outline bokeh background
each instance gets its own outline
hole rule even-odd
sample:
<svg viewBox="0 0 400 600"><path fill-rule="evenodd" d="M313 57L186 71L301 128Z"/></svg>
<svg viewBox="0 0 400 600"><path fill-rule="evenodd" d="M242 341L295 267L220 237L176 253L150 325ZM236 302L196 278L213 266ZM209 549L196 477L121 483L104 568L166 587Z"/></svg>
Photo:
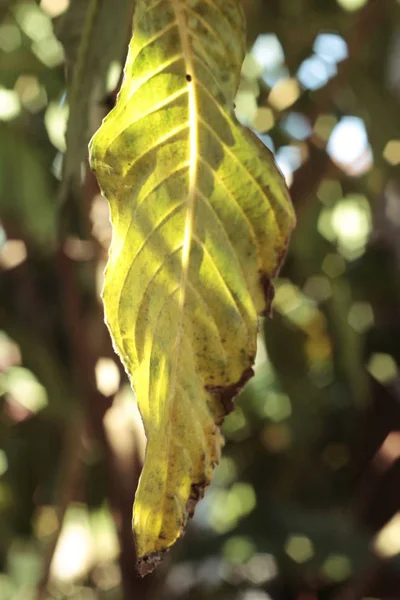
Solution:
<svg viewBox="0 0 400 600"><path fill-rule="evenodd" d="M237 119L252 129L273 152L290 188L298 219L287 260L277 284L273 319L261 323L255 375L237 401L237 408L225 423L226 448L215 478L186 533L154 575L141 580L136 575L131 526L131 506L146 446L133 392L113 350L104 324L100 294L110 235L107 205L86 165L88 139L114 102L129 37L133 2L129 0L0 0L0 600L62 599L99 600L317 600L400 599L400 591L400 77L400 0L243 0L248 19L248 48L236 102Z"/></svg>

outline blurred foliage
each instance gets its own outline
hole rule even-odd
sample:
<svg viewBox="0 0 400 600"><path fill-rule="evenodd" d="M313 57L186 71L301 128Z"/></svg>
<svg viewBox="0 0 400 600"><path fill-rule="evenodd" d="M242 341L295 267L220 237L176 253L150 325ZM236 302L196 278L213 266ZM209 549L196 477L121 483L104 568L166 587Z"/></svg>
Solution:
<svg viewBox="0 0 400 600"><path fill-rule="evenodd" d="M238 119L254 129L271 149L290 186L299 222L276 291L274 317L261 324L256 374L238 400L238 409L225 422L226 447L220 467L183 541L166 558L159 572L141 581L132 569L135 559L131 530L131 507L143 457L144 441L133 394L114 354L103 321L99 292L110 236L107 207L81 157L85 156L87 139L114 102L128 30L130 4L99 0L84 2L61 0L0 0L0 600L38 598L130 599L135 598L281 600L400 598L399 558L400 354L400 116L400 3L396 0L243 0L248 17L249 50L236 103ZM69 168L73 182L60 178ZM92 27L93 36L81 36Z"/></svg>

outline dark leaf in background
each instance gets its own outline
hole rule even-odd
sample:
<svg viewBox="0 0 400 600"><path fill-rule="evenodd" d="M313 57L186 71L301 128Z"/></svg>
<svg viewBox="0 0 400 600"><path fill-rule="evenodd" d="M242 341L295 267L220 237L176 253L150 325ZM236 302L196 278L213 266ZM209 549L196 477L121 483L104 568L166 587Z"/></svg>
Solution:
<svg viewBox="0 0 400 600"><path fill-rule="evenodd" d="M32 239L38 247L49 250L55 244L56 205L54 201L55 181L48 169L45 153L35 148L26 138L23 132L9 124L0 122L0 194L1 198L0 207L0 217L7 225L9 230L13 237L22 237L22 239ZM36 218L31 218L34 213Z"/></svg>
<svg viewBox="0 0 400 600"><path fill-rule="evenodd" d="M63 183L59 194L62 205L71 191L76 195L80 182L80 170L87 153L87 144L97 125L95 108L100 102L105 100L107 77L111 65L116 62L123 65L132 26L133 0L72 0L67 11L62 15L55 31L65 50L68 85L67 98L69 109L69 115L66 136L67 149L64 156L63 173Z"/></svg>

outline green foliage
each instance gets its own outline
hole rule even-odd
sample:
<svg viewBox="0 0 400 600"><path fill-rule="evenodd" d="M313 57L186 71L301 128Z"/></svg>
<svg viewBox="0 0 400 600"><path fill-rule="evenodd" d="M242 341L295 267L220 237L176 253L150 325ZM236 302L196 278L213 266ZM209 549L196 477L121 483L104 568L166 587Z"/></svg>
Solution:
<svg viewBox="0 0 400 600"><path fill-rule="evenodd" d="M16 235L33 239L42 248L55 243L55 224L56 214L54 201L55 185L48 173L45 158L35 150L31 142L27 140L21 132L17 131L7 123L0 123L0 135L2 142L0 149L0 193L2 197L1 210L1 217L12 224ZM36 215L35 219L29 218L33 211ZM18 175L21 171L25 176Z"/></svg>
<svg viewBox="0 0 400 600"><path fill-rule="evenodd" d="M72 0L68 9L62 16L57 28L57 34L65 49L66 60L70 70L70 82L68 102L69 114L66 136L67 151L63 162L63 182L60 193L62 203L66 202L68 194L72 191L76 193L80 185L80 166L86 155L86 146L93 132L93 127L90 122L91 110L103 98L106 91L107 76L111 66L121 64L126 52L126 47L130 34L130 27L132 12L132 0L121 0L116 3L109 0Z"/></svg>

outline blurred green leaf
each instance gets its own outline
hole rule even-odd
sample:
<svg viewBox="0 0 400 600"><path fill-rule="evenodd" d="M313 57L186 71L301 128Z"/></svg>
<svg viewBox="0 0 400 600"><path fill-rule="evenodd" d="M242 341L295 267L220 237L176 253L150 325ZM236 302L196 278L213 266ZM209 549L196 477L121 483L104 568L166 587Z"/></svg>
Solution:
<svg viewBox="0 0 400 600"><path fill-rule="evenodd" d="M15 2L15 0L0 0L0 22L8 12L8 11L12 6Z"/></svg>
<svg viewBox="0 0 400 600"><path fill-rule="evenodd" d="M54 179L48 169L48 165L41 151L25 138L22 132L17 130L10 124L0 122L0 215L6 226L13 236L18 236L33 241L43 249L49 252L55 240L55 220Z"/></svg>
<svg viewBox="0 0 400 600"><path fill-rule="evenodd" d="M109 70L114 61L123 62L125 55L132 25L133 1L129 0L71 0L69 7L60 20L57 29L57 34L65 49L67 65L70 71L68 75L69 83L68 97L69 109L69 116L66 134L67 149L64 157L63 172L63 182L60 194L61 204L65 202L69 193L78 193L80 166L87 153L87 144L98 123L91 122L89 116L93 114L93 109L103 99L106 92L106 81Z"/></svg>

